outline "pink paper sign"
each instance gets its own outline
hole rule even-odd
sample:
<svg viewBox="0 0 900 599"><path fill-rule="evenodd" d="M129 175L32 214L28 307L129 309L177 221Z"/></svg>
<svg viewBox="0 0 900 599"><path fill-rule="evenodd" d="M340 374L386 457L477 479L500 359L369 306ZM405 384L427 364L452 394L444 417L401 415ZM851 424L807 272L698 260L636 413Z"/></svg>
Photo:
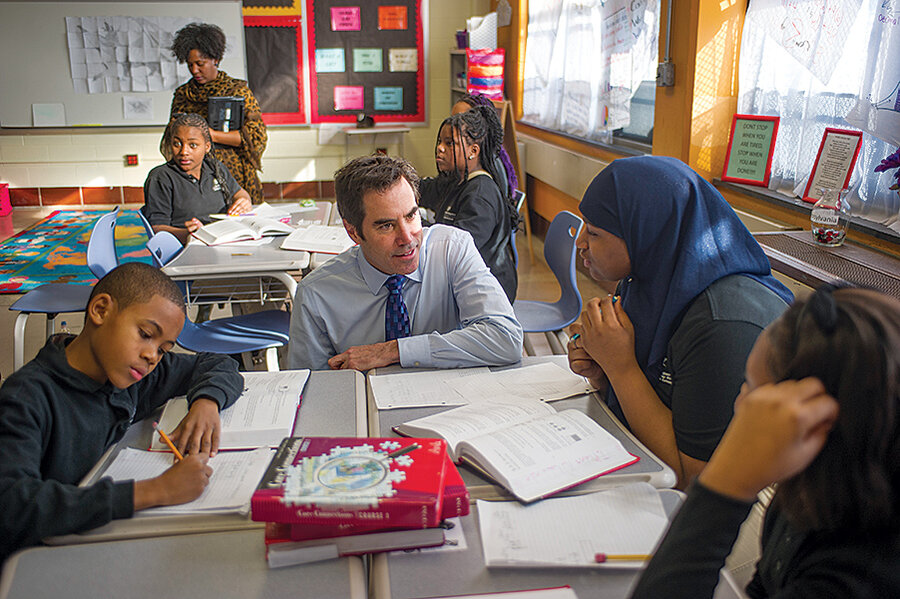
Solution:
<svg viewBox="0 0 900 599"><path fill-rule="evenodd" d="M331 7L331 27L333 31L361 31L361 25L360 6L343 6L341 7Z"/></svg>
<svg viewBox="0 0 900 599"><path fill-rule="evenodd" d="M334 110L364 110L364 90L363 86L334 86Z"/></svg>

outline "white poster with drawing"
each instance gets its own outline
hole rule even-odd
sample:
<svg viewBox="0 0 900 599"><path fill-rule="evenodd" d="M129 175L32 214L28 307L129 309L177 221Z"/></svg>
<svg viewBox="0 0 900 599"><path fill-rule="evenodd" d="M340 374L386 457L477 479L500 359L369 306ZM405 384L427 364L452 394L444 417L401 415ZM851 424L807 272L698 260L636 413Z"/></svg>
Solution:
<svg viewBox="0 0 900 599"><path fill-rule="evenodd" d="M828 83L840 58L852 24L861 7L861 0L752 0L747 11L747 17L760 26L793 57L823 83Z"/></svg>
<svg viewBox="0 0 900 599"><path fill-rule="evenodd" d="M185 25L199 19L182 17L142 17L100 16L96 17L66 17L66 29L72 80L76 93L152 92L173 89L178 85L177 62L170 49L175 32Z"/></svg>
<svg viewBox="0 0 900 599"><path fill-rule="evenodd" d="M900 146L900 61L884 59L900 54L900 0L883 0L875 16L875 21L869 40L868 57L858 101L856 105L845 118L848 123L869 133L886 142Z"/></svg>

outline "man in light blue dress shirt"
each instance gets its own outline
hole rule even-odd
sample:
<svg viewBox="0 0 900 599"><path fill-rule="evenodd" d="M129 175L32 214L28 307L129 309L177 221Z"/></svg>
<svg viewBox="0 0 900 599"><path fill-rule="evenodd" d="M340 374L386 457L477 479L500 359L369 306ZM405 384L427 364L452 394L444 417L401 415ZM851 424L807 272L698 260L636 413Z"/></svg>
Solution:
<svg viewBox="0 0 900 599"><path fill-rule="evenodd" d="M368 156L354 159L336 173L337 204L347 232L358 245L325 263L300 281L293 304L290 329L289 368L366 370L400 362L401 366L451 368L515 363L521 358L523 333L505 293L484 263L468 232L438 224L423 231L417 201L418 176L406 160L384 156ZM409 316L411 336L385 342L385 309L389 292L384 283L393 274L407 275L401 291Z"/></svg>

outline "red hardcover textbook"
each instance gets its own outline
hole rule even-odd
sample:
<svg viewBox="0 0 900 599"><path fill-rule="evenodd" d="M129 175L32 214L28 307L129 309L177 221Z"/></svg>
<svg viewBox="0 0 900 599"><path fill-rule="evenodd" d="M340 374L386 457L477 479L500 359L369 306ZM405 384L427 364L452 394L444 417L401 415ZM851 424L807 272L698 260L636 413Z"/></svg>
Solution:
<svg viewBox="0 0 900 599"><path fill-rule="evenodd" d="M291 437L283 441L251 500L251 518L256 521L275 522L332 527L333 532L349 525L367 524L373 528L427 528L437 526L441 519L446 458L446 442L439 439L401 438L383 438Z"/></svg>
<svg viewBox="0 0 900 599"><path fill-rule="evenodd" d="M396 527L386 527L378 523L372 524L366 522L358 524L326 524L322 525L310 524L277 524L282 528L273 528L270 534L270 527L271 523L267 524L267 537L278 538L285 540L300 541L349 535L356 535L379 531L396 530ZM446 470L441 515L441 520L467 515L470 510L469 495L464 482L459 472L448 456L445 465Z"/></svg>

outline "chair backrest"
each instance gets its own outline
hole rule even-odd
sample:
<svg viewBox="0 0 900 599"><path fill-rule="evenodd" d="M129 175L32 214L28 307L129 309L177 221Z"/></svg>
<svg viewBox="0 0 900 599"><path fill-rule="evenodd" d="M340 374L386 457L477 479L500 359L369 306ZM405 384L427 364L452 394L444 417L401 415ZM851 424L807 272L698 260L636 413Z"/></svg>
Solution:
<svg viewBox="0 0 900 599"><path fill-rule="evenodd" d="M140 208L137 212L140 218L148 238L148 240L154 236L155 232L152 226L149 222L141 209Z"/></svg>
<svg viewBox="0 0 900 599"><path fill-rule="evenodd" d="M516 189L514 192L513 197L516 208L516 212L520 212L525 199L525 192L521 190Z"/></svg>
<svg viewBox="0 0 900 599"><path fill-rule="evenodd" d="M549 227L544 244L544 256L547 263L559 282L562 293L559 303L574 311L576 315L580 314L582 307L582 300L576 284L576 270L575 266L576 252L575 243L583 225L583 221L576 215L567 211L561 211L554 218Z"/></svg>
<svg viewBox="0 0 900 599"><path fill-rule="evenodd" d="M171 233L167 231L161 231L152 236L146 245L147 248L150 252L156 266L161 268L170 262L183 248L181 242Z"/></svg>
<svg viewBox="0 0 900 599"><path fill-rule="evenodd" d="M101 216L96 222L93 228L89 239L86 256L88 267L94 276L101 278L118 266L119 262L116 252L115 241L115 229L119 210L117 206L114 210Z"/></svg>
<svg viewBox="0 0 900 599"><path fill-rule="evenodd" d="M513 198L515 205L517 214L520 212L525 199L525 192L517 189L514 191ZM514 265L518 267L519 258L516 243L516 238L517 228L513 228L511 231L511 244L514 260Z"/></svg>

